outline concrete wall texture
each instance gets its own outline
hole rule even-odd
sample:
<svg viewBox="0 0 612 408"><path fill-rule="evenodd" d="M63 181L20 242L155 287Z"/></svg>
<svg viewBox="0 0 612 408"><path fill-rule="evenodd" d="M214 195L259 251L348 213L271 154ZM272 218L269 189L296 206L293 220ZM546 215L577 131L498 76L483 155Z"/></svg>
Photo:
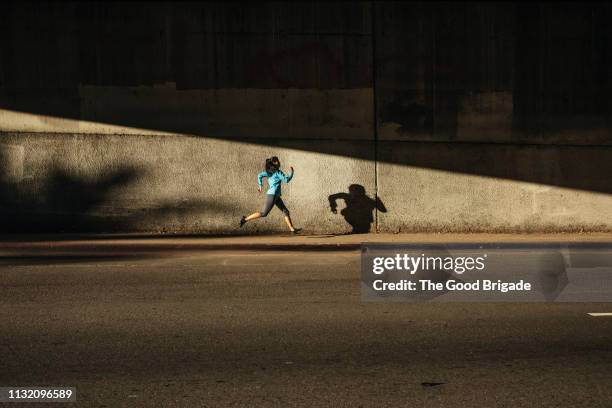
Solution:
<svg viewBox="0 0 612 408"><path fill-rule="evenodd" d="M0 4L0 216L4 232L94 231L103 232L250 233L284 230L281 213L274 209L268 218L237 229L239 216L258 210L264 198L256 192L256 177L266 157L276 155L297 170L294 180L282 190L297 225L314 232L339 233L355 230L402 231L612 231L612 43L612 5L601 3L330 2L286 3L19 3ZM330 212L330 196L338 201L338 215Z"/></svg>

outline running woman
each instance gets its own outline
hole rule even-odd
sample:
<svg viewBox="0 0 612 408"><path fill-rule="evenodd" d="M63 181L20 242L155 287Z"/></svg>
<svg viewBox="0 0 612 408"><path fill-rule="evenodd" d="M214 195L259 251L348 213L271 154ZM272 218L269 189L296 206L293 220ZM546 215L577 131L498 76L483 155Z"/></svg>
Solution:
<svg viewBox="0 0 612 408"><path fill-rule="evenodd" d="M265 170L258 175L258 191L262 192L263 178L267 176L269 188L266 195L266 200L262 208L261 212L255 212L247 217L243 216L240 221L240 228L247 222L267 216L271 209L275 205L285 214L284 218L291 232L295 234L300 232L302 228L295 228L290 217L290 213L281 198L281 186L282 182L287 183L293 178L294 172L293 167L290 167L290 173L286 176L280 169L280 162L277 156L265 160Z"/></svg>

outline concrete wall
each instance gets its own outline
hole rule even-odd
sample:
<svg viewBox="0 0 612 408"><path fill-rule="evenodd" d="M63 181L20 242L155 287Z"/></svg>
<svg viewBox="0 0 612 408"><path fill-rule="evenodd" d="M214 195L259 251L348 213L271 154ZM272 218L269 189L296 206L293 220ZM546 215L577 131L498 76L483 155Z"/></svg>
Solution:
<svg viewBox="0 0 612 408"><path fill-rule="evenodd" d="M375 7L376 86L378 127L378 194L391 210L379 216L379 229L387 231L557 231L610 230L612 179L611 87L612 39L610 6L601 4L505 3L387 3Z"/></svg>
<svg viewBox="0 0 612 408"><path fill-rule="evenodd" d="M371 227L383 231L539 231L612 230L612 148L610 104L611 6L603 4L569 4L340 2L336 3L194 3L2 4L0 26L0 194L5 231L118 231L230 233L283 230L280 213L273 211L267 220L236 230L238 216L259 209L263 197L255 192L255 177L265 158L275 154L297 170L295 180L284 189L284 198L300 226L315 232L347 232ZM328 198L336 193L340 211L348 201L349 209L332 215Z"/></svg>

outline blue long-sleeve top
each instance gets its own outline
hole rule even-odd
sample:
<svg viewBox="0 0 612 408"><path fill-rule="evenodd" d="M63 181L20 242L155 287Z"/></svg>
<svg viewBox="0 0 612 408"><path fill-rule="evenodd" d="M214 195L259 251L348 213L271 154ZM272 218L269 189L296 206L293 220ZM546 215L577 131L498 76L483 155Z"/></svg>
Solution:
<svg viewBox="0 0 612 408"><path fill-rule="evenodd" d="M266 177L268 178L268 182L269 188L266 194L281 195L281 186L282 182L287 183L293 178L294 172L292 171L286 176L282 171L278 170L271 175L264 171L258 174L258 185L261 187L263 184L263 178Z"/></svg>

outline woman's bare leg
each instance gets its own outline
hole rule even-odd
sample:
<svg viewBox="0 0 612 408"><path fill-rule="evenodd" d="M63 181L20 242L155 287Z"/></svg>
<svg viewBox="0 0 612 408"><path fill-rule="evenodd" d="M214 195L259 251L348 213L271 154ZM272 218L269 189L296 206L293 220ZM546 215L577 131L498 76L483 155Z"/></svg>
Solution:
<svg viewBox="0 0 612 408"><path fill-rule="evenodd" d="M295 231L295 227L294 227L291 219L289 215L286 215L284 218L286 223L288 226L290 230L290 231L294 232Z"/></svg>
<svg viewBox="0 0 612 408"><path fill-rule="evenodd" d="M261 217L261 213L260 212L256 212L252 214L245 218L245 221L249 221L257 219Z"/></svg>

